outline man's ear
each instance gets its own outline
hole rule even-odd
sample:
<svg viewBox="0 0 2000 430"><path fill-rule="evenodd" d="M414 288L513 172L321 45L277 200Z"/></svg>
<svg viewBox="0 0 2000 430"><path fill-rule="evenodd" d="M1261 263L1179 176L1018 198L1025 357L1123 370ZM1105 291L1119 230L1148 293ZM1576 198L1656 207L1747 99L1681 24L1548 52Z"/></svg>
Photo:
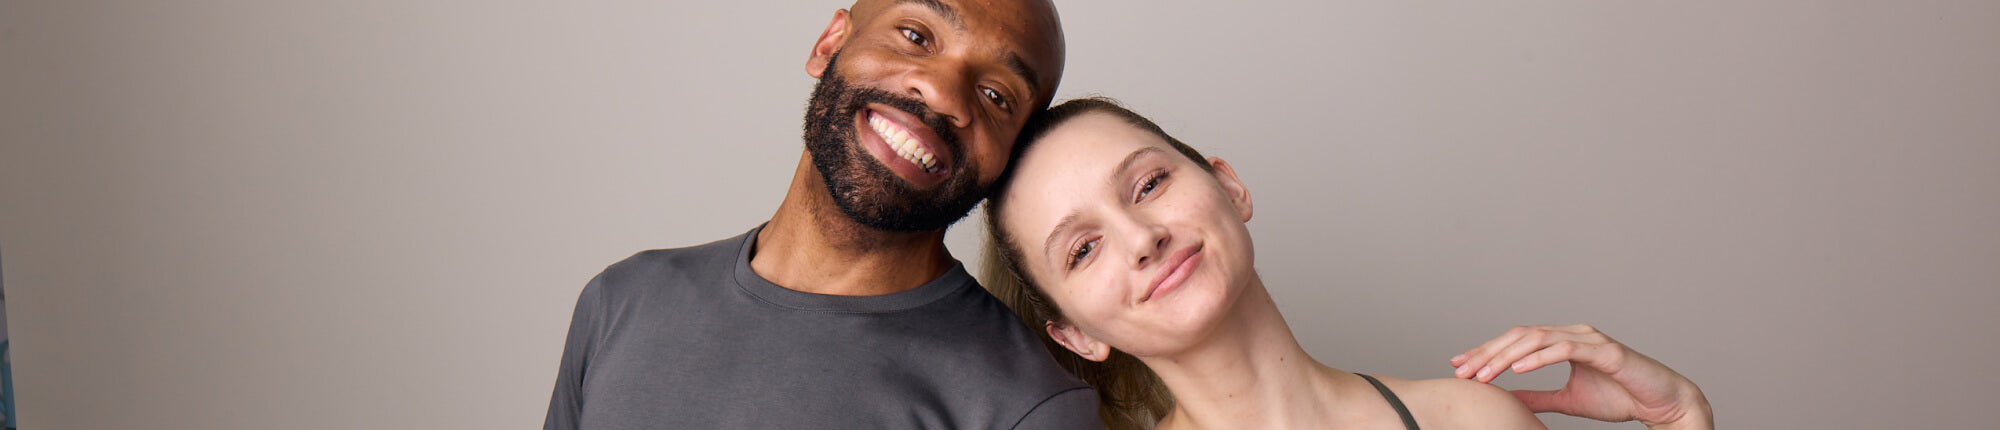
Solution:
<svg viewBox="0 0 2000 430"><path fill-rule="evenodd" d="M1107 359L1110 351L1109 346L1084 333L1073 325L1053 322L1047 322L1046 329L1054 340L1061 345L1088 360L1101 362Z"/></svg>
<svg viewBox="0 0 2000 430"><path fill-rule="evenodd" d="M835 10L833 18L813 45L805 68L811 78L820 78L835 54L844 46L845 40L851 30L849 26L850 12L845 9Z"/></svg>
<svg viewBox="0 0 2000 430"><path fill-rule="evenodd" d="M1215 175L1224 189L1230 196L1232 202L1236 207L1242 220L1246 222L1252 218L1253 210L1252 200L1249 191L1239 178L1229 163L1218 157L1209 157L1208 162L1214 169Z"/></svg>

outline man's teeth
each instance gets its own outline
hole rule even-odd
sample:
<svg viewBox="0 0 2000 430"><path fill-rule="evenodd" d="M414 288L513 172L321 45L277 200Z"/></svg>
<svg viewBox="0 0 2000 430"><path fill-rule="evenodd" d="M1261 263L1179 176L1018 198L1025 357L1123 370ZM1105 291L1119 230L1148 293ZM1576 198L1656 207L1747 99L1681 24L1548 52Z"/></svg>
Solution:
<svg viewBox="0 0 2000 430"><path fill-rule="evenodd" d="M892 122L870 114L869 125L899 156L931 173L935 173L938 166L936 157L910 136L908 132Z"/></svg>

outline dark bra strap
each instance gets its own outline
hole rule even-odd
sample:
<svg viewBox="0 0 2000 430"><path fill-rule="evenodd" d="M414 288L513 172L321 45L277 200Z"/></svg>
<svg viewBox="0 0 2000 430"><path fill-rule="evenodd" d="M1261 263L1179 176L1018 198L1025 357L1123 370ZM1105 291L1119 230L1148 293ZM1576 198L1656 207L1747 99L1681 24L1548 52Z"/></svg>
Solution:
<svg viewBox="0 0 2000 430"><path fill-rule="evenodd" d="M1366 380L1376 388L1387 400L1396 411L1400 417L1407 430L1419 430L1419 427L1411 413L1394 393L1374 377L1364 374L1355 373Z"/></svg>

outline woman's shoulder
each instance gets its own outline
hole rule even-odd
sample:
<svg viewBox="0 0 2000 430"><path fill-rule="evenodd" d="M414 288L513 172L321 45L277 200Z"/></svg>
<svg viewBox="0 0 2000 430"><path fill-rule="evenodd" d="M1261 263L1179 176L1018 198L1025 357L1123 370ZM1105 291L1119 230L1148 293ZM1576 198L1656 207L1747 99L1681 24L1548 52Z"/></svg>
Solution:
<svg viewBox="0 0 2000 430"><path fill-rule="evenodd" d="M1379 380L1399 397L1424 429L1433 430L1461 428L1547 429L1530 410L1506 390L1496 386L1466 379L1446 378L1416 380L1377 376Z"/></svg>

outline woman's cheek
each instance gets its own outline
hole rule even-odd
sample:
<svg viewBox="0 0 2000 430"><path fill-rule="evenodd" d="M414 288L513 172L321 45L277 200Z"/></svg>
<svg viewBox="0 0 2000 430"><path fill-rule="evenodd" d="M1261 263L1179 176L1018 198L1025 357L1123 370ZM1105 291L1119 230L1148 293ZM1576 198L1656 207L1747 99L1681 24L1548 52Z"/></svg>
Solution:
<svg viewBox="0 0 2000 430"><path fill-rule="evenodd" d="M1087 297L1091 311L1097 321L1106 322L1119 319L1124 311L1123 303L1118 282L1122 277L1108 275L1093 278Z"/></svg>
<svg viewBox="0 0 2000 430"><path fill-rule="evenodd" d="M1100 310L1100 314L1115 314L1118 309L1119 302L1114 292L1116 290L1115 277L1108 276L1097 279L1092 290L1092 301L1093 305Z"/></svg>

